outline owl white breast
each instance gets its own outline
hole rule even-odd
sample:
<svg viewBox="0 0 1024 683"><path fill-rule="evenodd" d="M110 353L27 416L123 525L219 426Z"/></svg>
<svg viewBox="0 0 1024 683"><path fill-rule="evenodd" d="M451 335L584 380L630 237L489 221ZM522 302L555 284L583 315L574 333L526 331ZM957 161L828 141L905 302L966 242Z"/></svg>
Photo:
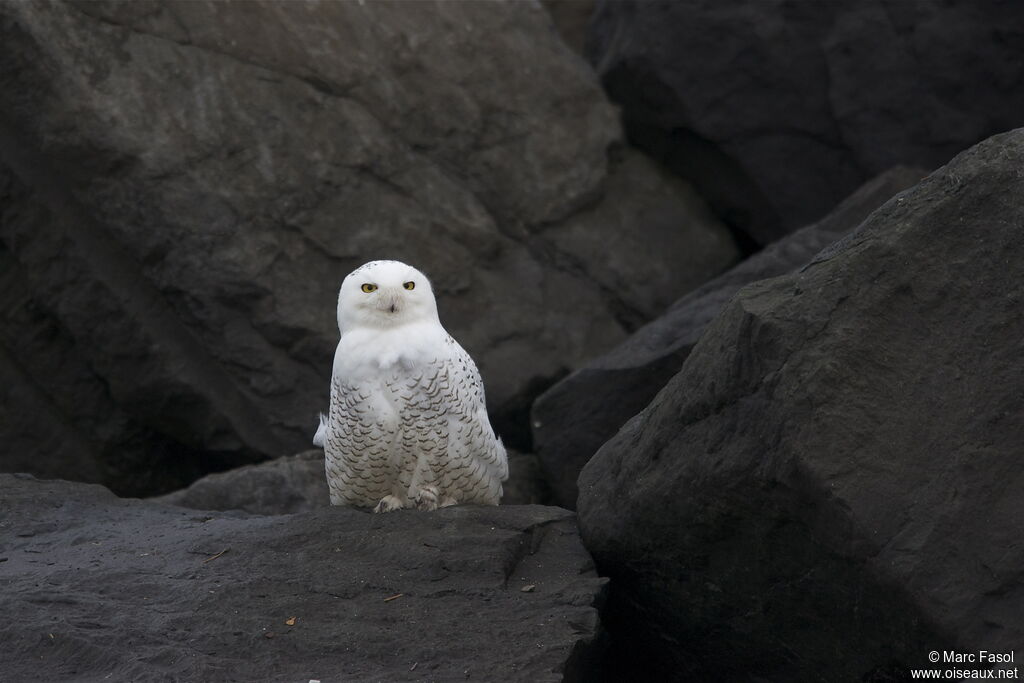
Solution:
<svg viewBox="0 0 1024 683"><path fill-rule="evenodd" d="M498 504L508 471L505 449L494 433L487 415L482 381L473 360L441 326L430 282L419 270L398 261L372 261L348 274L340 290L337 313L341 337L334 359L329 410L313 440L325 449L327 477L332 504L371 507L377 512L416 506L425 510L458 503Z"/></svg>

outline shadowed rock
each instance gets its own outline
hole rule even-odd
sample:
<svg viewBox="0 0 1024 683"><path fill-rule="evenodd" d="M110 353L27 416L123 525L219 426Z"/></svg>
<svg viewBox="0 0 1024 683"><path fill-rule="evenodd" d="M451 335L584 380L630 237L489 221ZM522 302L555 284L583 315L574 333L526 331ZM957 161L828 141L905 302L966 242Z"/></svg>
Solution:
<svg viewBox="0 0 1024 683"><path fill-rule="evenodd" d="M1024 589L1019 579L1024 560L1024 470L1019 466L1024 435L1024 200L1024 134L1024 128L980 143L877 211L856 231L795 273L749 285L735 297L706 330L679 372L651 404L599 450L580 475L579 517L585 543L615 587L607 618L614 654L626 671L653 666L655 678L694 680L885 680L883 673L927 666L929 650L1009 652L1024 640Z"/></svg>
<svg viewBox="0 0 1024 683"><path fill-rule="evenodd" d="M862 183L900 163L934 169L977 141L1024 123L1024 65L1017 47L1024 38L1024 15L1015 3L986 0L970 2L879 0L746 0L741 2L616 0L600 2L589 27L589 54L613 100L621 104L629 140L690 181L724 219L754 243L764 245L801 226L817 221Z"/></svg>
<svg viewBox="0 0 1024 683"><path fill-rule="evenodd" d="M585 51L588 25L597 3L596 0L542 0L542 4L551 16L552 23L568 47L578 54L583 55Z"/></svg>
<svg viewBox="0 0 1024 683"><path fill-rule="evenodd" d="M635 332L619 346L569 375L542 394L532 406L534 445L552 485L558 505L575 509L578 490L576 480L585 463L627 420L645 407L680 368L706 327L744 284L784 274L808 262L816 253L856 228L870 213L899 192L911 187L926 174L918 169L897 168L884 173L843 201L829 216L778 241L675 302L667 312Z"/></svg>

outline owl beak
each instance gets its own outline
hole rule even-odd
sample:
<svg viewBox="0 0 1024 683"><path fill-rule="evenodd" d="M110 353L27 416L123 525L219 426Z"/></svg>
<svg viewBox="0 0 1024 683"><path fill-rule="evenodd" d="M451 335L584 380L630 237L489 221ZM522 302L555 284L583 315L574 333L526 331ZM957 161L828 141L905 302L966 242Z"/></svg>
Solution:
<svg viewBox="0 0 1024 683"><path fill-rule="evenodd" d="M389 292L387 296L381 298L380 306L381 310L391 313L397 313L400 309L400 294L395 292Z"/></svg>

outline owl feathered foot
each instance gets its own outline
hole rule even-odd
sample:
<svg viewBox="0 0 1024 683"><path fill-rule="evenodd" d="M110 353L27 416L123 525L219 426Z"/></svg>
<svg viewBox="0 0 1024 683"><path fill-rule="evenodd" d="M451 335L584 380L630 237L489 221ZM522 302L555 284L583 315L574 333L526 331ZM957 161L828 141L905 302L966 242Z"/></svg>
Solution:
<svg viewBox="0 0 1024 683"><path fill-rule="evenodd" d="M427 511L436 510L439 506L440 492L436 486L427 486L419 489L414 498L414 501L418 509Z"/></svg>
<svg viewBox="0 0 1024 683"><path fill-rule="evenodd" d="M404 508L403 502L396 496L392 495L387 495L381 499L375 507L373 511L375 513L390 512Z"/></svg>
<svg viewBox="0 0 1024 683"><path fill-rule="evenodd" d="M417 494L413 499L418 509L425 510L434 510L458 504L458 501L453 497L449 495L442 495L438 487L433 485L420 488Z"/></svg>

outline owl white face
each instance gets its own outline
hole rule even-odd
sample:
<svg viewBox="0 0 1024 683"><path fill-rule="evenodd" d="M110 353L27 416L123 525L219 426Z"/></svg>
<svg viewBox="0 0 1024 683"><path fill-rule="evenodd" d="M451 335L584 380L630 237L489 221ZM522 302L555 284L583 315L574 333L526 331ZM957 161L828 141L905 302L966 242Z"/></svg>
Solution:
<svg viewBox="0 0 1024 683"><path fill-rule="evenodd" d="M338 304L338 323L342 333L360 327L389 328L415 322L438 322L436 303L430 283L424 274L409 265L396 261L372 261L356 269L345 278L340 290Z"/></svg>

